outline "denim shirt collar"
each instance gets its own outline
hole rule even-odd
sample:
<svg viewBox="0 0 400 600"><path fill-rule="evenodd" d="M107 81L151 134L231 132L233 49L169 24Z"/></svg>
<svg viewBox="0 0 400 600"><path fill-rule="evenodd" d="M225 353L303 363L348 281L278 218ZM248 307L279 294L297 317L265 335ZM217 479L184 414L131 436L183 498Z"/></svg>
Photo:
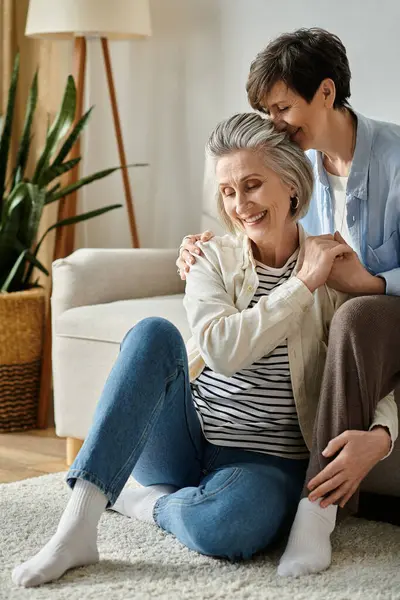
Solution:
<svg viewBox="0 0 400 600"><path fill-rule="evenodd" d="M347 194L351 195L363 200L367 200L368 190L367 191L369 167L373 137L372 126L364 116L357 112L353 111L357 119L357 130L355 150L347 186ZM315 174L316 179L326 188L329 188L329 183L328 176L322 162L322 153L317 151Z"/></svg>
<svg viewBox="0 0 400 600"><path fill-rule="evenodd" d="M359 113L353 111L357 119L357 130L356 145L351 168L348 181L347 192L348 193L362 200L367 200L368 194L368 178L373 138L373 131L369 120Z"/></svg>

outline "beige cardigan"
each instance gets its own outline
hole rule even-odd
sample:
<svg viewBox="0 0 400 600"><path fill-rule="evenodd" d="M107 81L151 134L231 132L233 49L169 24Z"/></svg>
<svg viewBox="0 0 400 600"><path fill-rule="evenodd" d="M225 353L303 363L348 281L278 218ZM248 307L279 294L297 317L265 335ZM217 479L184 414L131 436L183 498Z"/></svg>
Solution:
<svg viewBox="0 0 400 600"><path fill-rule="evenodd" d="M199 244L204 256L196 256L196 261L187 276L184 303L192 335L187 344L191 382L198 377L206 364L210 369L228 376L249 366L287 339L289 360L294 398L301 430L308 449L311 449L312 436L327 348L329 326L335 311L348 297L324 285L312 293L296 275L300 267L298 260L290 279L259 300L253 308L248 307L258 286L256 267L249 238L242 234L237 236L229 235L214 237L211 241ZM373 424L387 426L392 438L392 448L398 434L397 406L392 396L388 396L378 403ZM299 225L300 248L303 244L306 234Z"/></svg>

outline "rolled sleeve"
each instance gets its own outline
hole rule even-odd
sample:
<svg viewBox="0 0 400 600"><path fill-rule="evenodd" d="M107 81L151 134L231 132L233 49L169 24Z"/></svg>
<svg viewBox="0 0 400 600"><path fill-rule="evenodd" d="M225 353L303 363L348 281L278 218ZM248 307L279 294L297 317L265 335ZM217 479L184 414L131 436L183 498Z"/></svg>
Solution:
<svg viewBox="0 0 400 600"><path fill-rule="evenodd" d="M396 402L394 398L394 393L392 392L378 403L375 413L373 422L369 429L370 430L378 426L382 426L388 429L391 439L391 446L389 452L382 460L388 457L393 452L394 444L398 437L398 411Z"/></svg>
<svg viewBox="0 0 400 600"><path fill-rule="evenodd" d="M376 274L385 280L386 284L386 288L385 293L387 295L391 295L400 296L400 268L396 268L389 271Z"/></svg>

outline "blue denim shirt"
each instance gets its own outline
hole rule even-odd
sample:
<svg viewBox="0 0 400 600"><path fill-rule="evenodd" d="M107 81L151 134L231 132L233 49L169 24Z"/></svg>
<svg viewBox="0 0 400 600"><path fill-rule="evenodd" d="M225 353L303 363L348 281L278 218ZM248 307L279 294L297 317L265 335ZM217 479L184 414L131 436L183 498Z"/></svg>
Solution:
<svg viewBox="0 0 400 600"><path fill-rule="evenodd" d="M364 265L370 273L383 277L386 281L386 294L400 296L400 127L391 123L379 122L355 113L358 121L356 145L346 192L346 201L347 223L353 246ZM332 201L328 178L322 163L322 153L310 149L307 154L312 163L314 171L314 189L308 213L301 221L306 231L313 235L334 233L334 221Z"/></svg>

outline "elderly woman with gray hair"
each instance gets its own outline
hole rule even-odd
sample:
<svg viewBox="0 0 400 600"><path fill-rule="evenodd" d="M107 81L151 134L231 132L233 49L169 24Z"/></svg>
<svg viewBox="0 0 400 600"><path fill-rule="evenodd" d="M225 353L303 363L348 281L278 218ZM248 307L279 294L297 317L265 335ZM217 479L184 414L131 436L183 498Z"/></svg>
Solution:
<svg viewBox="0 0 400 600"><path fill-rule="evenodd" d="M220 212L232 233L201 245L202 253L188 276L184 303L193 336L186 349L180 333L170 322L157 318L144 319L125 335L118 358L104 387L89 434L66 479L73 491L55 535L37 555L13 571L13 582L27 587L60 578L67 569L98 561L97 524L107 506L127 516L151 522L176 536L187 547L205 555L245 560L283 538L293 524L288 547L279 568L282 575L306 555L309 572L326 568L330 561L329 535L334 528L337 506L323 507L301 496L308 467L308 478L320 471L321 440L354 429L367 429L372 425L369 461L370 469L390 451L390 440L384 427L395 430L396 422L385 399L376 406L339 405L336 422L325 422L325 396L319 397L328 331L337 308L347 297L325 286L334 262L350 249L330 236L307 238L297 221L307 210L313 183L312 167L302 151L265 119L255 114L239 114L219 124L209 139L208 152L215 162ZM123 488L131 474L144 488Z"/></svg>

